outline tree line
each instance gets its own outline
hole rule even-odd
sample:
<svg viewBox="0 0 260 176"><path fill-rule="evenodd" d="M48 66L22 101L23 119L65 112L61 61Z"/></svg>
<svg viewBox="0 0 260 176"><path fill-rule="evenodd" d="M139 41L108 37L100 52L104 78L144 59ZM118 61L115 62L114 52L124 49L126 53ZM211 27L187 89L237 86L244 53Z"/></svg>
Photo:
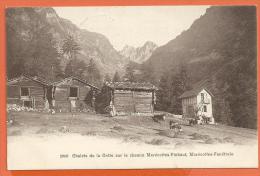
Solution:
<svg viewBox="0 0 260 176"><path fill-rule="evenodd" d="M70 76L75 76L87 80L93 84L100 85L102 77L94 60L94 58L85 58L90 61L88 62L81 60L78 57L81 51L81 47L75 38L70 34L66 34L61 42L59 42L54 38L52 33L49 31L50 27L48 23L43 20L39 20L39 17L30 9L26 9L28 14L31 14L29 24L25 26L25 24L19 18L15 17L19 11L11 9L9 9L6 14L7 18L7 25L6 29L7 33L7 75L8 79L17 77L23 74L42 77L48 80L53 81ZM65 61L65 67L61 64Z"/></svg>
<svg viewBox="0 0 260 176"><path fill-rule="evenodd" d="M180 96L186 91L191 89L190 79L185 63L180 63L177 70L173 69L170 71L166 71L158 78L154 76L154 70L152 66L148 64L143 64L138 66L134 63L130 62L126 67L124 78L125 81L136 82L148 82L153 84L157 86L158 90L156 94L157 99L155 109L160 111L164 111L176 114L182 114L182 108Z"/></svg>

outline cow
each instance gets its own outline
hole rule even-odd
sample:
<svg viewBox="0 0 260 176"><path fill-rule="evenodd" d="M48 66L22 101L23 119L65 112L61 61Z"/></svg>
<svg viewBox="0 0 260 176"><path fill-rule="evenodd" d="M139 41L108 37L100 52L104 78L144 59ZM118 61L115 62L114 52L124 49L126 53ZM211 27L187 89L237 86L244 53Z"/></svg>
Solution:
<svg viewBox="0 0 260 176"><path fill-rule="evenodd" d="M192 126L197 124L198 123L197 119L190 119L189 121L189 125Z"/></svg>
<svg viewBox="0 0 260 176"><path fill-rule="evenodd" d="M158 115L154 115L152 118L154 121L159 123L159 121L165 121L166 117L165 118L165 114L156 114Z"/></svg>
<svg viewBox="0 0 260 176"><path fill-rule="evenodd" d="M173 129L177 132L182 132L183 131L181 125L177 122L175 122L172 120L171 119L169 123L170 129Z"/></svg>

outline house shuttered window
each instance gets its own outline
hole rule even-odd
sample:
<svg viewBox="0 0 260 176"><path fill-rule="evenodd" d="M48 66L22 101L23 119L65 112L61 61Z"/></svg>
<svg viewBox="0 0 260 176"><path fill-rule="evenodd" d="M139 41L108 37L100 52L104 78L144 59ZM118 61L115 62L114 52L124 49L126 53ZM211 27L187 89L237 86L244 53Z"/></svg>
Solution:
<svg viewBox="0 0 260 176"><path fill-rule="evenodd" d="M201 93L201 101L204 102L204 93Z"/></svg>
<svg viewBox="0 0 260 176"><path fill-rule="evenodd" d="M206 104L203 108L203 112L207 112L207 107Z"/></svg>

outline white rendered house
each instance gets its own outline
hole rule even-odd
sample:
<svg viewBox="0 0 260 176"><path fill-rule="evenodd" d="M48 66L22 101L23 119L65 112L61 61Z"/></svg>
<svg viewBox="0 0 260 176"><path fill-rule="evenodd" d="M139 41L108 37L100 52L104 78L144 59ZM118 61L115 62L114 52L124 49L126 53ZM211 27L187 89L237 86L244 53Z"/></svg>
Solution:
<svg viewBox="0 0 260 176"><path fill-rule="evenodd" d="M195 89L188 91L184 92L180 97L182 99L182 103L183 117L186 118L193 118L197 117L202 120L203 119L207 121L207 123L212 124L216 123L215 122L212 110L213 110L212 105L212 98L213 96L211 92L204 88L197 88L199 89Z"/></svg>

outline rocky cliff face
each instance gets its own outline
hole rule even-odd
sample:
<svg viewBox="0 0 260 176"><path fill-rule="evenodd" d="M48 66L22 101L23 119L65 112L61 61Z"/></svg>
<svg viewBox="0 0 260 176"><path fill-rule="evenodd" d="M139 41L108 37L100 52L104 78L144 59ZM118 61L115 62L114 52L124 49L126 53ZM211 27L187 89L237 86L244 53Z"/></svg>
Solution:
<svg viewBox="0 0 260 176"><path fill-rule="evenodd" d="M148 41L141 47L136 48L131 46L126 45L119 53L127 59L134 62L138 63L142 63L146 61L151 56L153 52L157 47L157 45L150 41Z"/></svg>
<svg viewBox="0 0 260 176"><path fill-rule="evenodd" d="M82 49L79 53L78 58L88 63L91 58L93 58L97 64L102 74L108 74L112 75L116 71L123 72L123 68L125 63L123 58L113 47L108 39L104 35L79 28L70 21L62 18L58 16L54 9L50 8L14 8L14 9L9 9L9 13L12 10L12 19L6 19L10 21L14 19L24 25L19 26L20 35L24 36L24 39L30 35L26 35L32 32L30 26L35 25L32 21L37 21L42 24L48 25L48 29L51 34L56 41L58 50L61 50L61 46L63 41L68 34L72 35L77 41Z"/></svg>

